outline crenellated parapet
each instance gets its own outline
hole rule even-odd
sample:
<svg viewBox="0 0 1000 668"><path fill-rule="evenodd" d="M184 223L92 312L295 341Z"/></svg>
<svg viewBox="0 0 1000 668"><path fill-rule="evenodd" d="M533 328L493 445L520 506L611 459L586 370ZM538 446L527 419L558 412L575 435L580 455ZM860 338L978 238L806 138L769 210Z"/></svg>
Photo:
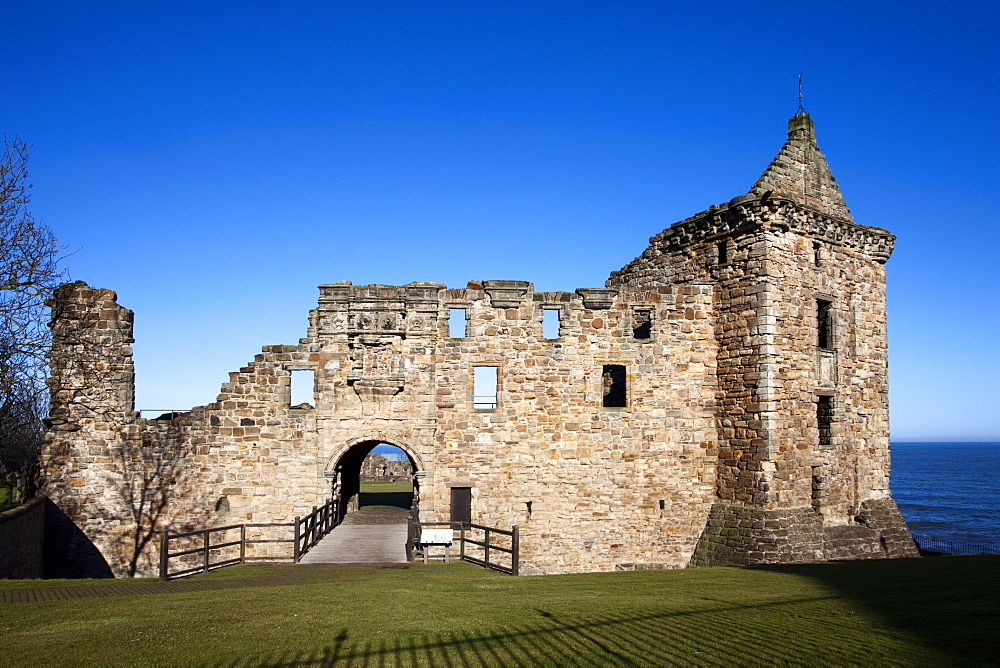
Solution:
<svg viewBox="0 0 1000 668"><path fill-rule="evenodd" d="M832 246L860 253L880 263L885 263L892 253L895 236L883 228L860 225L850 220L837 218L809 208L791 200L772 196L765 199L744 194L724 205L716 206L672 225L649 239L649 246L641 255L621 269L612 272L608 281L609 285L627 284L631 275L662 263L664 256L685 252L694 247L719 242L728 238L751 235L761 230L789 231Z"/></svg>

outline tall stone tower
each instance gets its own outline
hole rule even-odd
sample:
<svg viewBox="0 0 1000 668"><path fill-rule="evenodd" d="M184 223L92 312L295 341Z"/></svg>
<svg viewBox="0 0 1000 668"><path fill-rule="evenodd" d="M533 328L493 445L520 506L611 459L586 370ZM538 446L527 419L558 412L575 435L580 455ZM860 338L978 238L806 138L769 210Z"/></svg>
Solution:
<svg viewBox="0 0 1000 668"><path fill-rule="evenodd" d="M892 251L894 236L882 228L859 225L853 220L815 138L813 120L802 111L788 120L788 140L748 193L678 223L655 236L644 254L610 277L608 287L701 283L713 286L717 368L716 415L718 434L717 498L691 563L695 564L755 563L872 556L915 556L915 549L889 490L889 442L885 284L884 264Z"/></svg>

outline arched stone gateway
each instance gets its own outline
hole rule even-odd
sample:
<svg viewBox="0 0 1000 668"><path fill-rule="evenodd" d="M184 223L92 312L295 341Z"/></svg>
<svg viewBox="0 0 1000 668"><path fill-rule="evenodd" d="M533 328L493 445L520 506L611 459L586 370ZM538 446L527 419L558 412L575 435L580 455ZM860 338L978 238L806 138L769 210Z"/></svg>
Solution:
<svg viewBox="0 0 1000 668"><path fill-rule="evenodd" d="M421 521L445 521L459 514L484 525L521 528L521 573L551 573L917 555L890 493L884 268L895 238L884 229L855 224L816 142L811 118L802 112L788 121L788 138L777 157L747 193L681 221L654 236L645 252L609 278L604 287L537 293L529 281L477 280L460 289L422 281L399 286L323 284L305 336L295 345L269 346L226 381L215 402L160 420L141 420L133 407L132 313L115 302L116 294L77 283L60 286L53 300L51 412L42 462L49 496L101 551L117 574L123 572L138 490L149 495L143 527L198 527L224 522L287 522L328 498L338 474L343 495L354 489L347 476L377 441L395 444L408 453L418 473ZM312 378L312 403L291 403L292 374ZM139 573L151 572L147 549Z"/></svg>
<svg viewBox="0 0 1000 668"><path fill-rule="evenodd" d="M424 477L421 456L412 447L402 441L392 442L384 438L361 438L352 439L339 448L328 459L324 474L330 483L331 496L337 502L338 520L343 518L349 511L357 509L357 499L360 489L360 474L362 463L375 447L381 444L396 446L406 454L414 472L411 481L414 487L414 502L419 501L419 480Z"/></svg>

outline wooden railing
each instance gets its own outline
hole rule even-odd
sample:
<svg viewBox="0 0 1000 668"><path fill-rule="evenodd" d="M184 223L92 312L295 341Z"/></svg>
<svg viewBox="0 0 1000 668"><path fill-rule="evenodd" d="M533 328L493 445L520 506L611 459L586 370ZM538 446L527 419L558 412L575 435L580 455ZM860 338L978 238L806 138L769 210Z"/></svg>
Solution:
<svg viewBox="0 0 1000 668"><path fill-rule="evenodd" d="M293 559L295 563L339 524L336 511L336 502L331 498L319 507L314 506L310 514L301 519L296 517L295 521Z"/></svg>
<svg viewBox="0 0 1000 668"><path fill-rule="evenodd" d="M160 547L159 576L161 580L168 580L253 561L286 561L291 559L273 556L247 556L247 544L276 543L293 543L293 538L264 538L251 536L248 541L247 534L248 530L276 527L294 527L297 523L261 523L230 525L172 534L165 530L160 532ZM194 546L174 552L170 552L170 541L178 541L191 538L187 543L201 543ZM170 559L182 560L184 567L176 571L170 572ZM239 540L225 539L225 532L240 530ZM224 534L222 542L212 542L213 535ZM192 555L200 555L196 560Z"/></svg>
<svg viewBox="0 0 1000 668"><path fill-rule="evenodd" d="M515 525L509 530L464 522L418 522L411 519L408 535L407 557L410 557L413 549L418 549L420 537L420 527L439 528L448 527L459 532L457 540L459 544L460 560L511 575L519 575L519 528ZM498 555L508 555L505 559ZM483 539L477 540L480 534Z"/></svg>
<svg viewBox="0 0 1000 668"><path fill-rule="evenodd" d="M335 502L331 499L302 518L296 516L292 523L259 523L237 524L179 533L171 533L166 530L160 532L159 578L163 581L255 561L286 562L296 563L338 524ZM275 543L292 543L291 554L248 554L247 547ZM171 553L171 542L183 541L183 548ZM277 534L288 535L286 527L292 527L291 537L268 537ZM170 571L171 560L183 566L178 570ZM239 538L227 536L228 532L239 530Z"/></svg>

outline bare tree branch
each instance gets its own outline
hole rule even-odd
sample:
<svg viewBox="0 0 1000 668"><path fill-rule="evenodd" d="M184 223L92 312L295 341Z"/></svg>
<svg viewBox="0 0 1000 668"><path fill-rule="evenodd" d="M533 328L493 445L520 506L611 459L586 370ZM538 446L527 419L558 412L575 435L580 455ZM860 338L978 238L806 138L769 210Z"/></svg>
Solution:
<svg viewBox="0 0 1000 668"><path fill-rule="evenodd" d="M28 210L30 185L27 181L28 145L20 139L4 137L0 168L0 484L5 483L13 490L12 480L16 479L22 500L34 490L41 435L41 420L48 410L45 383L47 372L46 357L51 341L44 302L64 276L58 267L60 249L54 236L46 226L36 221Z"/></svg>

